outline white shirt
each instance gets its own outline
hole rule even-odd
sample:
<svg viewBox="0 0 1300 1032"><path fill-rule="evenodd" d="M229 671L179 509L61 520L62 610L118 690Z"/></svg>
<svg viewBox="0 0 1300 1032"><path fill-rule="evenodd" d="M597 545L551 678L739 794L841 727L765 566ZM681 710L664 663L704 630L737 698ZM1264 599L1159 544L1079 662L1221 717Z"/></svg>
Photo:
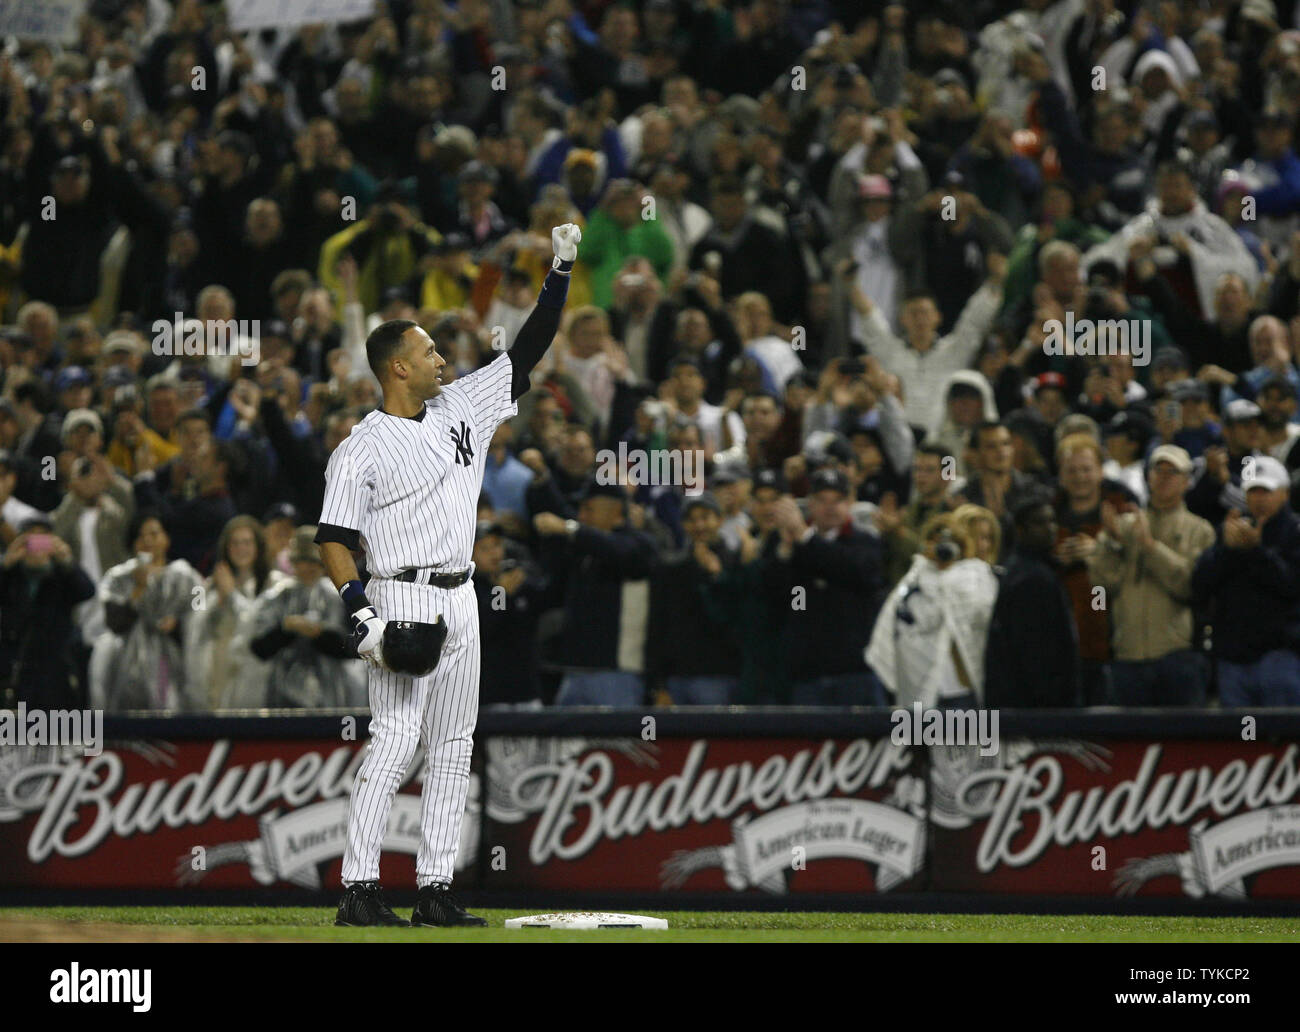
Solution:
<svg viewBox="0 0 1300 1032"><path fill-rule="evenodd" d="M103 573L102 560L98 551L96 533L100 510L93 506L86 506L79 517L77 530L80 544L80 566L94 584L98 585ZM92 642L107 629L105 621L103 604L97 596L77 605L73 611L73 619L81 627L83 640Z"/></svg>
<svg viewBox="0 0 1300 1032"><path fill-rule="evenodd" d="M757 359L768 371L777 384L778 390L783 391L788 381L803 369L802 363L797 356L790 342L774 335L769 335L749 341L744 350Z"/></svg>
<svg viewBox="0 0 1300 1032"><path fill-rule="evenodd" d="M0 508L0 519L18 531L24 521L35 517L48 518L46 514L11 495Z"/></svg>
<svg viewBox="0 0 1300 1032"><path fill-rule="evenodd" d="M954 372L969 368L1001 305L1002 291L985 282L970 298L952 331L939 339L925 352L918 351L894 334L880 309L876 306L863 322L863 341L868 354L877 358L887 371L899 377L904 386L904 410L909 424L928 428L937 425L944 412L944 385Z"/></svg>
<svg viewBox="0 0 1300 1032"><path fill-rule="evenodd" d="M702 441L706 453L715 453L722 448L722 421L724 410L701 399L694 414L686 416L699 427ZM743 422L735 411L727 413L727 427L731 435L730 446L743 446L746 438Z"/></svg>

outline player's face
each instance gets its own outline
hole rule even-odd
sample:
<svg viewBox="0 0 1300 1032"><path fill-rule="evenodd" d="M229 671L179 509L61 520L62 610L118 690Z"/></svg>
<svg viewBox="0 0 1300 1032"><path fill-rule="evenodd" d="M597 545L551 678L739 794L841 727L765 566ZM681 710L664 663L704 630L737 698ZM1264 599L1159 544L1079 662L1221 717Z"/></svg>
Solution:
<svg viewBox="0 0 1300 1032"><path fill-rule="evenodd" d="M398 360L407 373L406 384L412 394L425 400L433 399L441 392L443 381L441 373L446 361L438 354L434 342L422 328L416 327L407 331L403 338L405 347Z"/></svg>

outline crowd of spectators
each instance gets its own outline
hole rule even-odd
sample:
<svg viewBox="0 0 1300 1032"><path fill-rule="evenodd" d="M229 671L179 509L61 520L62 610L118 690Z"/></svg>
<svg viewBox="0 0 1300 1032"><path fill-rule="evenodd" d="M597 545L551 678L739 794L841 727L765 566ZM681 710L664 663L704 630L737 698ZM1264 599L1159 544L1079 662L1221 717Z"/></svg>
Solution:
<svg viewBox="0 0 1300 1032"><path fill-rule="evenodd" d="M886 704L1043 706L1300 704L1300 523L1291 505L1300 457L1300 157L1300 6L1293 0L1077 0L867 5L848 0L386 0L365 22L232 32L222 2L91 0L74 44L5 39L0 64L0 702L172 711L365 705L365 673L314 541L329 454L380 398L363 353L366 333L388 318L415 318L461 376L510 345L550 267L550 227L573 220L584 230L561 331L489 455L473 556L481 619L483 705ZM1126 327L1118 354L1052 332L1085 323Z"/></svg>

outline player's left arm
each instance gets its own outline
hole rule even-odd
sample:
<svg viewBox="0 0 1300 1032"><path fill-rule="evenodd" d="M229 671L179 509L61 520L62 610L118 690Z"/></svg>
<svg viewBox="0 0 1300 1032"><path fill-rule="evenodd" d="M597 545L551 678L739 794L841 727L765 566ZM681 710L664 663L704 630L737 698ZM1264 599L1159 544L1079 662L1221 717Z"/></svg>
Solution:
<svg viewBox="0 0 1300 1032"><path fill-rule="evenodd" d="M569 223L552 229L552 239L555 258L539 295L537 304L521 328L508 352L512 368L511 401L517 401L530 387L529 375L551 344L559 327L560 319L567 296L571 270L577 255L577 245L582 239L581 229L575 224Z"/></svg>

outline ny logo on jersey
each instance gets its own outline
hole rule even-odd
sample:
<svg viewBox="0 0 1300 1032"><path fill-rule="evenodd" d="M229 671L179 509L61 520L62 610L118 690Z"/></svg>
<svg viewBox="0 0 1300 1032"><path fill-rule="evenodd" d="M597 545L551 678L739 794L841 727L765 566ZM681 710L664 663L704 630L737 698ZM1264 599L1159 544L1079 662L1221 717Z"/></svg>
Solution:
<svg viewBox="0 0 1300 1032"><path fill-rule="evenodd" d="M467 467L471 465L474 454L470 441L470 430L462 420L459 432L449 426L448 431L452 438L456 448L456 462Z"/></svg>

